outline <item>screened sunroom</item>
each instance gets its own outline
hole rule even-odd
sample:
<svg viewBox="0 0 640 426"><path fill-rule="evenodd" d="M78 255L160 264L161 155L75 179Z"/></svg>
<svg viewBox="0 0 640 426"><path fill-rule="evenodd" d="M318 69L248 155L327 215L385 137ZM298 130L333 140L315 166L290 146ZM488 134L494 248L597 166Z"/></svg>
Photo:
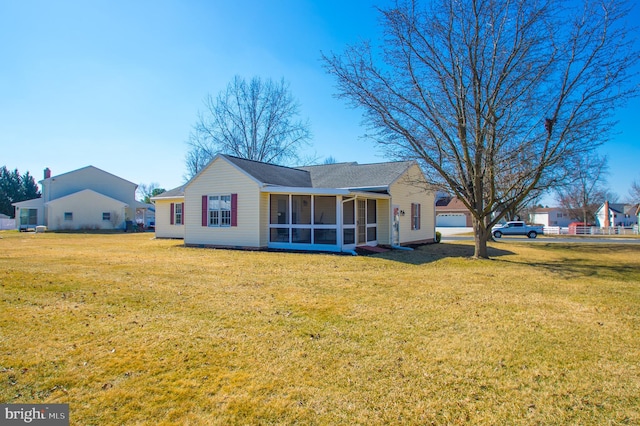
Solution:
<svg viewBox="0 0 640 426"><path fill-rule="evenodd" d="M296 192L302 188L279 188L269 191L269 248L282 249L332 251L336 252L353 250L360 245L369 245L374 246L380 243L388 243L388 238L389 194L361 193L347 190L325 189L306 189L305 193Z"/></svg>

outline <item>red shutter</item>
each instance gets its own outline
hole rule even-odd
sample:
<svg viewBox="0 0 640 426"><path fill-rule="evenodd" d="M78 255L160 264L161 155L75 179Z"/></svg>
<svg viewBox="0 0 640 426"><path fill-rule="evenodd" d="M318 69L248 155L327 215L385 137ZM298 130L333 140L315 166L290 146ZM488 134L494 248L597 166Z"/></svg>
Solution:
<svg viewBox="0 0 640 426"><path fill-rule="evenodd" d="M417 220L416 229L421 229L421 204L416 204L417 212Z"/></svg>
<svg viewBox="0 0 640 426"><path fill-rule="evenodd" d="M208 226L208 196L203 194L202 199L202 226L204 227Z"/></svg>
<svg viewBox="0 0 640 426"><path fill-rule="evenodd" d="M237 202L238 194L231 194L231 226L236 228L237 224Z"/></svg>
<svg viewBox="0 0 640 426"><path fill-rule="evenodd" d="M185 204L183 201L182 206L182 210L181 208L182 214L182 222L181 224L185 225Z"/></svg>
<svg viewBox="0 0 640 426"><path fill-rule="evenodd" d="M171 203L170 206L170 224L173 225L174 223L174 210L175 206L174 203Z"/></svg>

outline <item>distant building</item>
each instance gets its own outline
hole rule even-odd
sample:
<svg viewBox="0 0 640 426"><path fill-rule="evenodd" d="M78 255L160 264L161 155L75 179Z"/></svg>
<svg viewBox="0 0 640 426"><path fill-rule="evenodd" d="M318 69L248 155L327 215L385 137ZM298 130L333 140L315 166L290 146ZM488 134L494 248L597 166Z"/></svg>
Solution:
<svg viewBox="0 0 640 426"><path fill-rule="evenodd" d="M600 227L618 227L616 226L630 227L638 224L638 214L639 204L610 203L606 200L598 209L596 212L596 225Z"/></svg>
<svg viewBox="0 0 640 426"><path fill-rule="evenodd" d="M549 226L566 227L572 222L566 209L555 207L549 208L537 208L530 213L530 223L539 224L549 227Z"/></svg>
<svg viewBox="0 0 640 426"><path fill-rule="evenodd" d="M153 210L155 206L135 201L136 184L92 166L89 166L53 177L48 167L44 172L44 179L40 181L43 197L14 203L17 228L23 230L40 226L45 226L51 230L110 229L124 229L128 220L132 223L137 216L144 217L146 213Z"/></svg>
<svg viewBox="0 0 640 426"><path fill-rule="evenodd" d="M473 227L471 214L465 205L456 197L445 197L436 201L436 227Z"/></svg>

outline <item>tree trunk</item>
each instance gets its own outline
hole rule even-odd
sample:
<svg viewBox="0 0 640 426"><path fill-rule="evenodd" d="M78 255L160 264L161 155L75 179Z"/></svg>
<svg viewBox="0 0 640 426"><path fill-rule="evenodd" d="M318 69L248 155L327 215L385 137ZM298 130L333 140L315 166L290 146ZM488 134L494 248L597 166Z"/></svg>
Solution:
<svg viewBox="0 0 640 426"><path fill-rule="evenodd" d="M474 239L475 245L473 258L478 259L487 259L490 257L488 255L487 242L491 235L490 230L474 218L473 222L474 234Z"/></svg>

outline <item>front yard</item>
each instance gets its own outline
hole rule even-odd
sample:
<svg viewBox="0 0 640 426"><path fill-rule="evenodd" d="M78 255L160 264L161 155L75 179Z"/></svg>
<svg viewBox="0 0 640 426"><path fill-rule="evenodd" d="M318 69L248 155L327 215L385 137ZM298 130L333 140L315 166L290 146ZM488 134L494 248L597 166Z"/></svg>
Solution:
<svg viewBox="0 0 640 426"><path fill-rule="evenodd" d="M391 252L368 257L217 250L184 248L178 240L154 240L152 234L29 234L0 231L0 401L4 403L69 403L72 425L146 424L640 424L640 245L493 244L490 261L469 260L473 247L464 243L425 246L413 252Z"/></svg>

